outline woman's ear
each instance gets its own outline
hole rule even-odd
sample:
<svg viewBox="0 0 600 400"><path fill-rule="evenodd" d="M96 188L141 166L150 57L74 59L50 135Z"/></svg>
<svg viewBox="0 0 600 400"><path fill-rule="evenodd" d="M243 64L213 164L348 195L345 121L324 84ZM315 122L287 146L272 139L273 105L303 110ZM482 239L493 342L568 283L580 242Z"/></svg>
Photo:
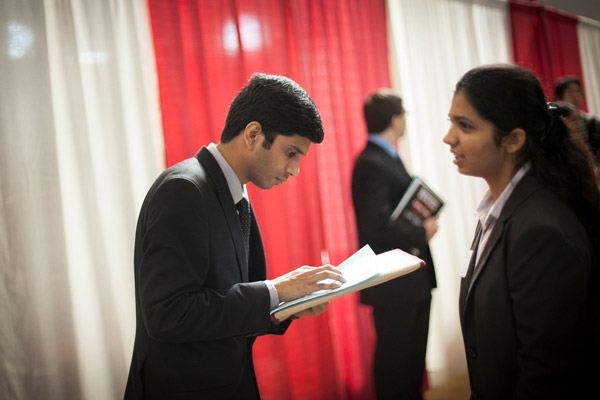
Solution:
<svg viewBox="0 0 600 400"><path fill-rule="evenodd" d="M508 153L514 154L518 152L518 151L522 149L526 141L527 135L525 131L521 128L516 128L511 131L504 137L502 139L501 143Z"/></svg>

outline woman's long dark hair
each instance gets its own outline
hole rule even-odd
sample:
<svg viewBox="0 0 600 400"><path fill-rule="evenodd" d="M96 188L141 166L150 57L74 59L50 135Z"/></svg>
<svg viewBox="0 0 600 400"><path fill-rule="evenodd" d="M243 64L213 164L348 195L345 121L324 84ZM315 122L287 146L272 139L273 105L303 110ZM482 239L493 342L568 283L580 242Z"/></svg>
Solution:
<svg viewBox="0 0 600 400"><path fill-rule="evenodd" d="M495 140L498 145L502 138L516 128L524 129L527 137L524 148L517 157L517 168L531 160L532 171L541 183L556 194L573 210L592 238L597 238L600 222L600 193L595 179L592 154L578 135L570 135L560 116L565 110L559 106L547 103L540 83L531 71L517 66L509 65L487 65L472 69L465 74L456 85L455 93L462 93L482 117L492 123L495 129Z"/></svg>

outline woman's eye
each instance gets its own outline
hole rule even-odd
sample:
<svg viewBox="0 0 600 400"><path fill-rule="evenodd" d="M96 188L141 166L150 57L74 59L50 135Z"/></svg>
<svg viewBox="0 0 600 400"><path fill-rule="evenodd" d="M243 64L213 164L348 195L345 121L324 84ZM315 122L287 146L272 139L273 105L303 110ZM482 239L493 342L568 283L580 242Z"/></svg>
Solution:
<svg viewBox="0 0 600 400"><path fill-rule="evenodd" d="M463 121L459 121L458 124L461 129L465 130L469 130L473 128L472 125L467 122Z"/></svg>

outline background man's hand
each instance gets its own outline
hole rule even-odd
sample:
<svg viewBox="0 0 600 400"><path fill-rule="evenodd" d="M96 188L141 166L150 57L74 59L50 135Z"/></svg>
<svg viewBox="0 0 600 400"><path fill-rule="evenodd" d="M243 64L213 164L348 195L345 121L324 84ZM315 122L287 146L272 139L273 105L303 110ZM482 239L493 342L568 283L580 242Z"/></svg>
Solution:
<svg viewBox="0 0 600 400"><path fill-rule="evenodd" d="M437 217L429 217L423 221L423 225L425 230L427 241L428 241L434 236L438 229Z"/></svg>
<svg viewBox="0 0 600 400"><path fill-rule="evenodd" d="M307 266L303 266L277 278L271 280L277 290L280 301L284 302L292 300L321 289L332 289L340 287L345 280L339 270L333 266L328 264L319 267Z"/></svg>

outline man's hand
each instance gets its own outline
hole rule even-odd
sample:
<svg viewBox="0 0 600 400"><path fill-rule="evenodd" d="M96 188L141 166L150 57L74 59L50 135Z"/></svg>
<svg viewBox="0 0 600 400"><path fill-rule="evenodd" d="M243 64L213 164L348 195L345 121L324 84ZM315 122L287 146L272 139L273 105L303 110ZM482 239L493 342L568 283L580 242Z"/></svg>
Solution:
<svg viewBox="0 0 600 400"><path fill-rule="evenodd" d="M315 316L319 315L326 310L330 302L326 302L307 309L297 313L292 316L291 319L296 319L307 316Z"/></svg>
<svg viewBox="0 0 600 400"><path fill-rule="evenodd" d="M434 236L438 229L437 218L438 217L429 217L423 221L423 225L425 230L427 241L428 241Z"/></svg>
<svg viewBox="0 0 600 400"><path fill-rule="evenodd" d="M284 302L292 300L321 289L332 289L340 287L345 280L340 271L335 267L328 264L319 267L307 266L303 266L277 278L271 280L277 291L280 301Z"/></svg>

